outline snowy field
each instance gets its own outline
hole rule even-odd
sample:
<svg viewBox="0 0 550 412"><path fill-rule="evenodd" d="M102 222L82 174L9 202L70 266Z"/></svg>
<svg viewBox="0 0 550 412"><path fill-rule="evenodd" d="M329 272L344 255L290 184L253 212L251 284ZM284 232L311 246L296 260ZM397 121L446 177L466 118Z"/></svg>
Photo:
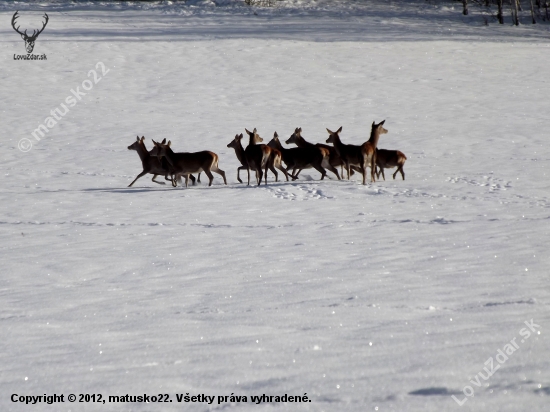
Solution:
<svg viewBox="0 0 550 412"><path fill-rule="evenodd" d="M285 1L274 9L251 8L228 1L177 4L107 4L47 2L36 4L0 2L1 171L4 179L0 189L2 274L0 278L0 411L21 411L547 411L550 400L550 264L549 101L550 33L548 25L486 25L473 6L469 17L460 15L460 3L394 2ZM266 142L276 130L284 141L299 126L309 141L322 142L341 125L343 143L361 144L368 139L371 122L384 120L389 133L380 137L379 148L398 149L407 154L406 180L390 178L363 186L356 175L350 181L324 180L312 169L303 171L296 182L269 181L267 186L247 186L236 181L237 157L227 145L235 135L256 127ZM157 140L170 139L176 151L214 150L229 178L227 187L216 174L212 188L203 183L187 189L153 184L149 174L126 188L142 169L137 153L126 149L139 136ZM12 396L64 394L141 395L168 394L173 403L68 403L27 405L12 402ZM47 11L50 23L36 41L34 54L47 54L46 61L17 61L12 55L25 53L24 43L9 23L18 8L21 24L40 26L41 14ZM84 93L39 142L31 134L77 88ZM308 403L252 402L251 395L308 395ZM177 402L176 394L216 396L213 404ZM86 92L93 69L101 79ZM17 149L23 137L33 144L29 151ZM247 396L247 402L230 402L230 395Z"/></svg>

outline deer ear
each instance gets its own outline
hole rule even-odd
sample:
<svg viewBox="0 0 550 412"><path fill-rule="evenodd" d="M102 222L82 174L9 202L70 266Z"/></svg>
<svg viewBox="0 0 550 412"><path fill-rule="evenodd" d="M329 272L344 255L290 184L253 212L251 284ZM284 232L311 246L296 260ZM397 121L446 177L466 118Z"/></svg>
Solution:
<svg viewBox="0 0 550 412"><path fill-rule="evenodd" d="M168 141L167 146L170 147L171 145L171 141Z"/></svg>
<svg viewBox="0 0 550 412"><path fill-rule="evenodd" d="M139 136L136 137L137 142L141 141L140 140Z"/></svg>
<svg viewBox="0 0 550 412"><path fill-rule="evenodd" d="M25 40L25 36L22 34L21 33L21 37L24 41Z"/></svg>
<svg viewBox="0 0 550 412"><path fill-rule="evenodd" d="M372 126L374 127L375 126L375 122L373 120Z"/></svg>
<svg viewBox="0 0 550 412"><path fill-rule="evenodd" d="M251 134L251 132L247 129L245 127L245 130L247 134Z"/></svg>
<svg viewBox="0 0 550 412"><path fill-rule="evenodd" d="M274 133L274 138L278 138L278 135L276 131Z"/></svg>
<svg viewBox="0 0 550 412"><path fill-rule="evenodd" d="M165 137L161 143L162 144L166 144L166 139Z"/></svg>
<svg viewBox="0 0 550 412"><path fill-rule="evenodd" d="M257 133L257 129L255 128L254 127L253 133Z"/></svg>
<svg viewBox="0 0 550 412"><path fill-rule="evenodd" d="M379 122L379 126L383 125L385 122L385 120L383 120L380 124Z"/></svg>
<svg viewBox="0 0 550 412"><path fill-rule="evenodd" d="M241 139L243 138L243 134L241 133L242 134L238 135L238 138Z"/></svg>
<svg viewBox="0 0 550 412"><path fill-rule="evenodd" d="M302 132L302 128L300 127L298 130L298 132L302 133L300 132Z"/></svg>
<svg viewBox="0 0 550 412"><path fill-rule="evenodd" d="M142 136L141 141L142 142L146 139L144 138L146 137Z"/></svg>
<svg viewBox="0 0 550 412"><path fill-rule="evenodd" d="M338 134L341 133L342 129L342 125L337 131L336 133Z"/></svg>
<svg viewBox="0 0 550 412"><path fill-rule="evenodd" d="M329 134L333 134L333 132L327 128L326 129Z"/></svg>

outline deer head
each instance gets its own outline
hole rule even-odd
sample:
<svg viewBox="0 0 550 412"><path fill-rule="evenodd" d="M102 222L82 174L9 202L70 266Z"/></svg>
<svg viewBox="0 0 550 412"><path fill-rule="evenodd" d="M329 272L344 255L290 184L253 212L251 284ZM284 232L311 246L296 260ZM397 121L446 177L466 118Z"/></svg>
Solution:
<svg viewBox="0 0 550 412"><path fill-rule="evenodd" d="M132 145L128 146L128 149L131 150L135 150L137 151L140 146L140 145L143 141L143 139L140 139L138 135L136 138L136 140Z"/></svg>
<svg viewBox="0 0 550 412"><path fill-rule="evenodd" d="M371 132L374 133L375 131L379 133L380 134L384 134L388 133L388 130L383 127L385 120L383 120L383 121L378 124L377 124L373 121L371 129Z"/></svg>
<svg viewBox="0 0 550 412"><path fill-rule="evenodd" d="M160 143L153 140L154 146L152 150L148 153L152 156L156 156L160 161L162 159L161 158L166 156L166 154L169 149L171 145L171 141L167 142L166 144L166 139L162 139L164 140Z"/></svg>
<svg viewBox="0 0 550 412"><path fill-rule="evenodd" d="M279 139L277 132L275 130L274 135L274 136L270 142L268 142L268 146L273 148L280 149L282 146Z"/></svg>
<svg viewBox="0 0 550 412"><path fill-rule="evenodd" d="M341 133L342 129L342 127L341 127L335 132L334 132L328 129L329 128L326 129L329 134L329 138L325 141L328 143L334 143L338 141L339 141L339 133Z"/></svg>
<svg viewBox="0 0 550 412"><path fill-rule="evenodd" d="M16 21L18 17L18 10L13 15L11 24L14 30L21 35L22 38L25 42L25 46L28 54L33 52L35 42L38 36L44 29L49 21L49 17L45 12L44 16L45 20L41 29L37 30L33 30L33 34L31 36L27 35L27 29L22 33L19 29L20 26L15 27Z"/></svg>
<svg viewBox="0 0 550 412"><path fill-rule="evenodd" d="M243 138L243 134L242 133L240 134L235 135L234 139L228 144L227 145L228 148L232 148L239 149L237 148L242 147L241 144L241 139Z"/></svg>
<svg viewBox="0 0 550 412"><path fill-rule="evenodd" d="M301 126L300 128L296 128L294 132L285 142L287 144L292 144L290 143L298 144L298 142L301 137L301 130L302 132Z"/></svg>
<svg viewBox="0 0 550 412"><path fill-rule="evenodd" d="M245 128L246 133L249 135L249 144L257 144L263 142L263 138L261 138L257 132L257 130L256 128L251 132Z"/></svg>

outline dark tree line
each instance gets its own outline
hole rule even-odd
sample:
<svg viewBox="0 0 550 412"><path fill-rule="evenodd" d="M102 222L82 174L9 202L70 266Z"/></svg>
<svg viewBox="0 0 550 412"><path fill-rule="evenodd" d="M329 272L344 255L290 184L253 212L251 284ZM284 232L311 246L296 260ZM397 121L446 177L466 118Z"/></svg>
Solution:
<svg viewBox="0 0 550 412"><path fill-rule="evenodd" d="M504 18L505 0L461 0L463 8L462 15L469 15L469 5L472 3L482 7L489 8L495 4L497 8L496 18L500 24L504 24ZM550 0L524 0L524 3L529 3L530 15L532 24L536 24L538 19L544 21L550 21L550 16L548 10L550 6ZM519 26L519 12L524 11L520 0L506 0L506 5L510 4L510 12L513 25Z"/></svg>

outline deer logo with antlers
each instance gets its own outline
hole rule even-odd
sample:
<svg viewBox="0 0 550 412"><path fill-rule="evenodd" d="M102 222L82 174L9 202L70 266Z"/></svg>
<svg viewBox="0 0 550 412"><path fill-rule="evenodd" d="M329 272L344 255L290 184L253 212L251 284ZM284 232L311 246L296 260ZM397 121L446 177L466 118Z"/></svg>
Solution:
<svg viewBox="0 0 550 412"><path fill-rule="evenodd" d="M13 15L11 24L15 31L20 34L22 38L25 42L26 49L29 54L33 52L35 42L39 34L43 31L47 24L49 19L48 15L45 12L44 16L45 20L41 29L37 31L38 30L33 30L33 34L31 36L27 35L27 29L22 33L19 29L20 26L15 27L16 21L18 17L18 10Z"/></svg>

